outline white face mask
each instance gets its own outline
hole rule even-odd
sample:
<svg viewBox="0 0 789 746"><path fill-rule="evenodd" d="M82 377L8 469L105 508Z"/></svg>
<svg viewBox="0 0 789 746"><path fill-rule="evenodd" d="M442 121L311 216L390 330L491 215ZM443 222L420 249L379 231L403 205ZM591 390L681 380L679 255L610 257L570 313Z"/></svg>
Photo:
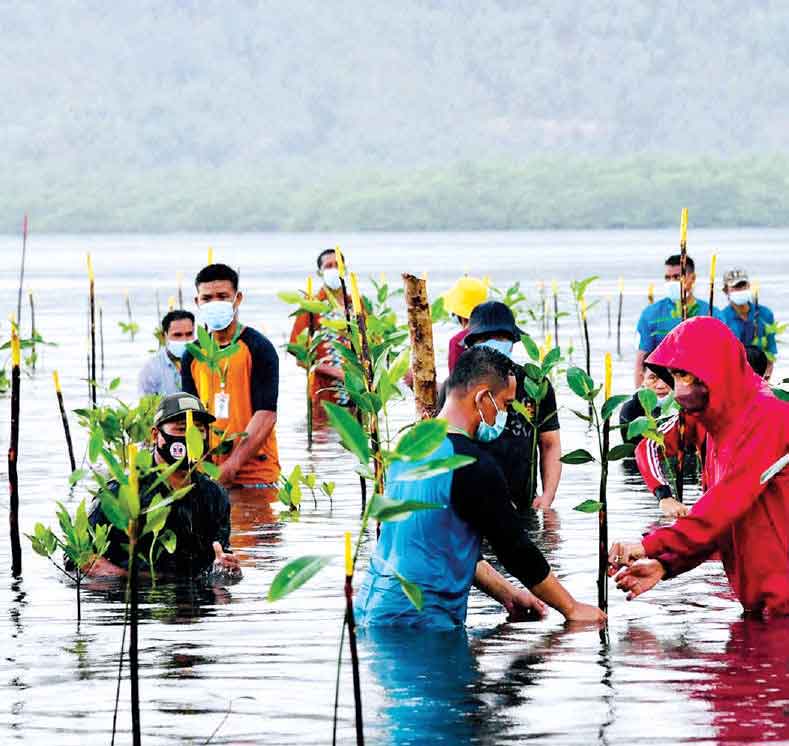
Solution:
<svg viewBox="0 0 789 746"><path fill-rule="evenodd" d="M209 331L214 332L223 330L230 326L235 316L235 309L232 301L211 301L203 304L199 308L200 320L206 325Z"/></svg>
<svg viewBox="0 0 789 746"><path fill-rule="evenodd" d="M740 306L748 304L752 299L751 289L744 289L742 290L731 290L729 293L729 301L734 304Z"/></svg>
<svg viewBox="0 0 789 746"><path fill-rule="evenodd" d="M167 340L166 345L167 349L172 356L179 359L182 358L187 346L190 342L179 340Z"/></svg>
<svg viewBox="0 0 789 746"><path fill-rule="evenodd" d="M331 290L336 290L340 289L341 285L339 270L335 268L329 268L321 271L324 284Z"/></svg>
<svg viewBox="0 0 789 746"><path fill-rule="evenodd" d="M680 301L681 297L681 285L679 281L669 281L665 283L664 288L665 296L674 302Z"/></svg>

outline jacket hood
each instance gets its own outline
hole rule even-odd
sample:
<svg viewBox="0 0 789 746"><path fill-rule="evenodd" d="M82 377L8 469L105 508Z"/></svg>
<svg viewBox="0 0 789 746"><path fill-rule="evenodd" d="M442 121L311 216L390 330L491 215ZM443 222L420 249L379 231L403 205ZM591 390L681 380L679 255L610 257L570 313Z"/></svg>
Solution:
<svg viewBox="0 0 789 746"><path fill-rule="evenodd" d="M709 405L698 417L709 431L720 431L746 411L755 397L766 384L752 369L748 363L745 348L724 323L712 317L696 317L682 322L669 333L646 360L646 365L673 388L673 379L668 372L669 368L680 369L692 373L709 388Z"/></svg>

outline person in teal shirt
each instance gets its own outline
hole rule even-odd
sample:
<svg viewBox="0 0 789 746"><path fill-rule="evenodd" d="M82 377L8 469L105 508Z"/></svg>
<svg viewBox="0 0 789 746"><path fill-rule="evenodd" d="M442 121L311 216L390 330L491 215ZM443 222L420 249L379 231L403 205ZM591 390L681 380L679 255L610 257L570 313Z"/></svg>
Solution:
<svg viewBox="0 0 789 746"><path fill-rule="evenodd" d="M635 388L641 387L644 371L644 362L648 356L668 334L673 329L683 320L680 306L681 288L681 258L679 253L666 258L664 280L664 297L644 309L639 319L637 330L639 340L634 373ZM685 288L688 300L688 317L711 315L709 304L695 297L693 293L696 279L694 260L688 256L686 263ZM712 315L720 319L718 310L713 308Z"/></svg>
<svg viewBox="0 0 789 746"><path fill-rule="evenodd" d="M729 302L722 313L722 320L746 347L750 345L763 349L768 354L768 364L764 376L766 380L770 380L777 351L774 314L772 310L754 300L747 270L735 267L724 274L724 290Z"/></svg>

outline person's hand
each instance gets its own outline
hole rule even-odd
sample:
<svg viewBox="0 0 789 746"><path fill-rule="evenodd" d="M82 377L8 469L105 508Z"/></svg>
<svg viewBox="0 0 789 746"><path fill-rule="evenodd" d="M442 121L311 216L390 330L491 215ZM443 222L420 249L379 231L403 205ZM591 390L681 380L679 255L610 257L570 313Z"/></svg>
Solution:
<svg viewBox="0 0 789 746"><path fill-rule="evenodd" d="M544 618L547 612L547 608L544 603L527 589L518 589L510 601L504 604L508 612L507 621L512 622L534 621Z"/></svg>
<svg viewBox="0 0 789 746"><path fill-rule="evenodd" d="M215 540L213 547L215 555L215 559L213 569L214 572L219 572L233 576L241 576L240 560L234 555L229 553L225 553L220 543Z"/></svg>
<svg viewBox="0 0 789 746"><path fill-rule="evenodd" d="M665 575L666 571L664 567L658 560L650 559L640 559L628 567L623 568L615 577L616 584L619 589L627 593L626 600L631 600L653 588Z"/></svg>
<svg viewBox="0 0 789 746"><path fill-rule="evenodd" d="M551 495L544 493L535 497L532 503L532 508L536 510L541 510L551 508L553 502L555 498L555 495Z"/></svg>
<svg viewBox="0 0 789 746"><path fill-rule="evenodd" d="M567 622L593 623L597 624L605 622L607 618L606 614L596 606L576 601L566 617Z"/></svg>
<svg viewBox="0 0 789 746"><path fill-rule="evenodd" d="M231 487L235 482L238 470L229 459L220 465L220 473L217 481L225 487Z"/></svg>
<svg viewBox="0 0 789 746"><path fill-rule="evenodd" d="M690 509L684 504L671 497L667 498L664 498L659 501L659 506L664 516L675 518L687 515Z"/></svg>
<svg viewBox="0 0 789 746"><path fill-rule="evenodd" d="M103 557L95 557L82 568L85 573L91 577L105 577L110 576L121 577L126 576L127 572L122 568L114 564Z"/></svg>
<svg viewBox="0 0 789 746"><path fill-rule="evenodd" d="M645 557L645 551L642 543L622 542L616 542L611 547L608 558L609 566L608 574L613 577L620 568L630 565L635 561Z"/></svg>

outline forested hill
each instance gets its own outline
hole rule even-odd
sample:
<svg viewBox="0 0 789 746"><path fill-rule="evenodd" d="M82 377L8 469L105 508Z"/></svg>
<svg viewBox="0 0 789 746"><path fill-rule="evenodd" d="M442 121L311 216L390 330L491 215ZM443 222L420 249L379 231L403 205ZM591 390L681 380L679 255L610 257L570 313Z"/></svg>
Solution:
<svg viewBox="0 0 789 746"><path fill-rule="evenodd" d="M452 227L456 222L448 202L470 172L481 191L508 198L470 228L531 226L540 206L521 181L541 173L548 181L532 181L538 195L550 181L575 196L624 180L623 196L677 181L683 168L696 178L684 188L703 188L711 222L789 223L789 211L774 190L785 189L784 166L775 154L789 153L789 3L769 0L651 0L444 0L357 1L69 0L37 3L3 0L0 4L0 91L3 103L0 229L14 230L21 210L36 212L38 226L58 229ZM623 204L619 223L659 224L662 208L629 210ZM772 193L769 215L752 218L742 199ZM608 224L564 202L566 225ZM741 200L721 214L719 202L726 194Z"/></svg>

